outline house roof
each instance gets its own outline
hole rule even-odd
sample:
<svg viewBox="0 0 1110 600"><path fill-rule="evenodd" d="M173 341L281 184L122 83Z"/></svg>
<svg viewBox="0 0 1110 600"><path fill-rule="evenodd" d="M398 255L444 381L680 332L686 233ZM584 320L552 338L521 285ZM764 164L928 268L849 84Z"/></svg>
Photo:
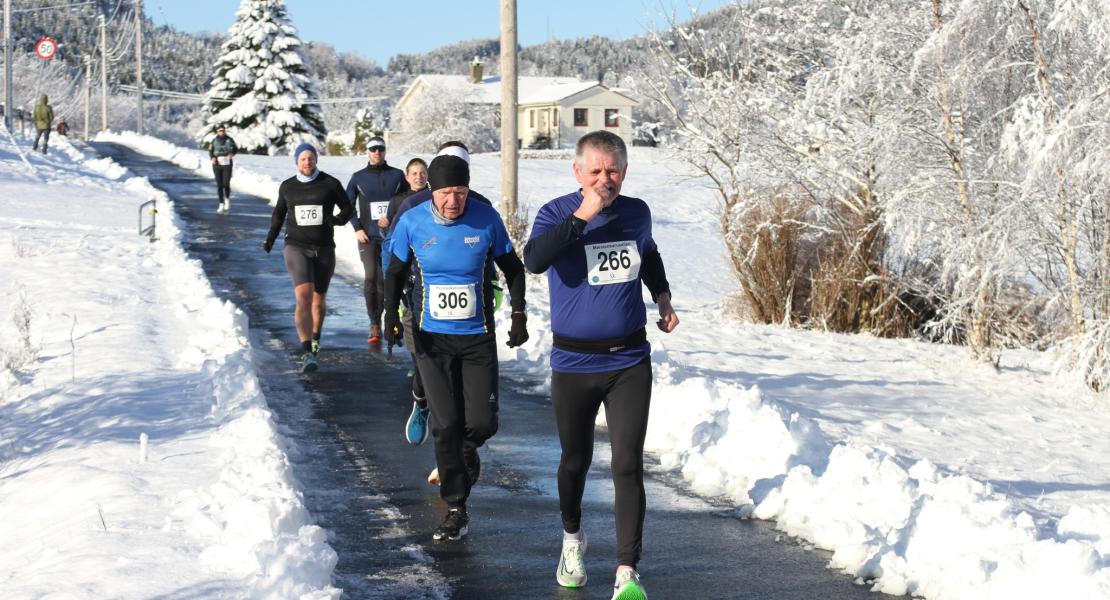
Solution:
<svg viewBox="0 0 1110 600"><path fill-rule="evenodd" d="M594 87L608 88L598 82L584 81L569 77L518 77L518 101L520 105L533 104L554 103ZM501 100L501 80L499 76L485 77L481 83L473 83L469 77L461 75L440 75L426 74L417 77L424 80L430 88L441 90L450 90L458 97L462 98L467 102L479 104L498 104Z"/></svg>

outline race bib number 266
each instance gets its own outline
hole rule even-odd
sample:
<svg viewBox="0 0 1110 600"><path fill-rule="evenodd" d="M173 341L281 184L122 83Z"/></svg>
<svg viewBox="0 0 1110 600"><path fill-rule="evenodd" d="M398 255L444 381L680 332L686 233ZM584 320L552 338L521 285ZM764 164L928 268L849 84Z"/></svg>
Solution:
<svg viewBox="0 0 1110 600"><path fill-rule="evenodd" d="M590 285L606 285L634 281L638 278L641 260L635 241L619 241L599 244L590 244L585 246L587 273L587 279Z"/></svg>
<svg viewBox="0 0 1110 600"><path fill-rule="evenodd" d="M295 207L295 216L297 225L302 226L323 225L323 209L322 205L301 205Z"/></svg>

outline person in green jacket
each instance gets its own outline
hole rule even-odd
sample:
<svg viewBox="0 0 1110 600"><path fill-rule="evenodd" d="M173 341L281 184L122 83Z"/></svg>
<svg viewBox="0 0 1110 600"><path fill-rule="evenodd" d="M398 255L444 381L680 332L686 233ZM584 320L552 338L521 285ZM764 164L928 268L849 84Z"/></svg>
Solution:
<svg viewBox="0 0 1110 600"><path fill-rule="evenodd" d="M35 106L33 114L37 133L35 141L32 149L37 151L40 138L43 140L42 153L46 154L51 130L54 118L54 114L52 106L48 102L48 96L42 93L39 103Z"/></svg>

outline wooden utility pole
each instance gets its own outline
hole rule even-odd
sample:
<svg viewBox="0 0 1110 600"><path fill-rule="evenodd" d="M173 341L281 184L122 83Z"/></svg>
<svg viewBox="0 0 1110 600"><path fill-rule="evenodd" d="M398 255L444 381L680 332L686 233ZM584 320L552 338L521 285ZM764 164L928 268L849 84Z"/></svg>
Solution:
<svg viewBox="0 0 1110 600"><path fill-rule="evenodd" d="M101 46L101 127L101 131L108 131L107 95L107 84L108 80L107 76L108 68L107 42L105 17L102 14L99 18L99 31Z"/></svg>
<svg viewBox="0 0 1110 600"><path fill-rule="evenodd" d="M92 55L84 54L85 70L85 86L84 119L84 139L89 139L90 131L91 88L92 86Z"/></svg>
<svg viewBox="0 0 1110 600"><path fill-rule="evenodd" d="M135 16L136 38L135 43L136 71L137 105L137 133L143 134L143 90L142 67L142 42L143 38L142 31L143 18L142 0L137 0L135 7Z"/></svg>
<svg viewBox="0 0 1110 600"><path fill-rule="evenodd" d="M8 131L12 131L13 125L13 92L12 88L13 74L12 64L11 15L11 0L3 0L3 28L5 93L4 116L4 123Z"/></svg>
<svg viewBox="0 0 1110 600"><path fill-rule="evenodd" d="M516 0L501 0L500 9L501 34L500 41L501 107L501 151L502 197L501 212L507 219L516 216L518 187L517 183L518 165L518 91L517 68L517 29Z"/></svg>

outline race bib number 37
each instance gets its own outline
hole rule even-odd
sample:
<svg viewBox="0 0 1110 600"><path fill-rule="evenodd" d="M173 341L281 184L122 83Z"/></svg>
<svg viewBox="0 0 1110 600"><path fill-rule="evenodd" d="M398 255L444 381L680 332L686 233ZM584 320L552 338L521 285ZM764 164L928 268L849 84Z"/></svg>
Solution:
<svg viewBox="0 0 1110 600"><path fill-rule="evenodd" d="M598 244L590 244L585 246L587 269L587 278L590 285L604 285L628 282L636 280L640 271L641 259L635 241L620 241Z"/></svg>
<svg viewBox="0 0 1110 600"><path fill-rule="evenodd" d="M432 284L429 287L429 299L428 304L432 316L439 320L460 320L472 318L476 313L476 298L473 284L450 285Z"/></svg>
<svg viewBox="0 0 1110 600"><path fill-rule="evenodd" d="M377 220L387 216L389 202L385 201L378 202L370 202L369 205L371 219Z"/></svg>
<svg viewBox="0 0 1110 600"><path fill-rule="evenodd" d="M295 207L294 211L296 222L299 226L323 225L323 209L322 205L301 205Z"/></svg>

